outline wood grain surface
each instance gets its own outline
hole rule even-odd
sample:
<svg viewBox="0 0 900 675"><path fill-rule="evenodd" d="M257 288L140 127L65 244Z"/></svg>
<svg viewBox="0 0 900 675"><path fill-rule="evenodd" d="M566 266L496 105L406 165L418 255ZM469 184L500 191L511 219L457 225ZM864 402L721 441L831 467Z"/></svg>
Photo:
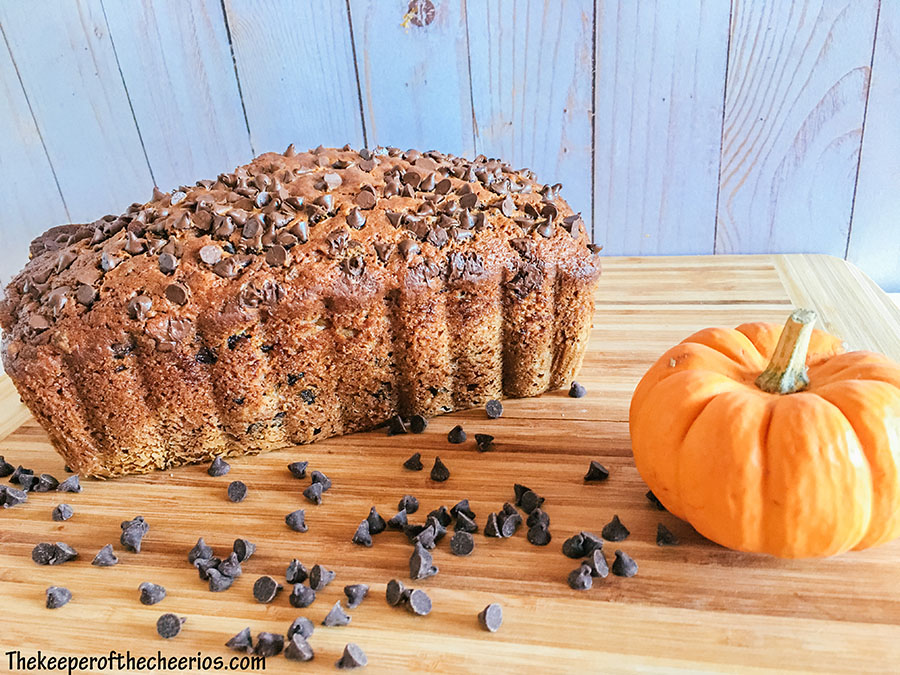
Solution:
<svg viewBox="0 0 900 675"><path fill-rule="evenodd" d="M372 590L347 627L317 627L310 641L316 653L313 670L331 670L346 642L357 642L369 656L368 672L602 672L743 671L888 672L900 657L900 584L896 583L900 541L872 550L845 554L831 559L790 561L728 551L702 538L686 524L650 506L631 458L627 424L628 399L641 374L663 350L701 327L757 320L781 322L796 304L815 304L826 326L854 330L845 311L851 305L868 311L869 329L852 335L857 347L881 347L896 356L900 350L900 316L885 312L873 285L842 262L823 257L773 256L666 258L608 258L599 292L594 332L579 380L589 389L586 398L571 399L561 390L538 398L506 401L503 418L492 421L479 409L434 419L424 434L389 437L381 430L233 461L228 477L210 478L202 465L105 482L85 480L82 494L32 494L26 504L0 513L0 615L7 617L0 632L0 650L98 655L113 649L141 654L232 656L222 644L240 630L284 632L295 617L305 615L318 624L349 583L366 582ZM522 482L545 496L554 540L545 549L529 545L522 531L507 541L476 536L476 550L468 559L450 556L445 539L434 552L440 574L424 581L409 582L407 562L412 547L395 531L378 534L370 550L349 542L356 526L373 504L388 518L402 494L416 494L422 505L415 521L432 509L468 496L480 522L513 496L512 483ZM587 592L570 591L564 579L576 562L561 555L561 542L580 529L598 532L616 513L633 533L623 542L606 546L631 553L641 568L634 578L607 577ZM308 610L290 608L285 592L266 606L252 600L252 583L262 573L281 577L290 558L336 570L337 578ZM230 591L210 594L185 557L199 534L221 554L237 536L251 538L259 547ZM11 462L63 477L62 461L53 453L42 430L30 419L0 442L0 452ZM435 604L431 615L421 618L386 605L383 588L392 577L427 590ZM334 481L321 506L307 504L300 493L308 482L293 479L284 466L303 458ZM30 560L30 549L40 541L66 541L80 552L79 559L59 567L39 567ZM119 522L141 514L151 524L141 554L125 553L118 544ZM479 455L471 443L449 445L445 434L454 425L497 436L495 451ZM427 468L439 454L452 473L441 485L400 465L414 451L422 452ZM155 635L155 620L165 611L188 617L181 635L167 642ZM503 604L504 624L496 635L480 630L475 616L489 601ZM139 604L137 586L146 580L166 586L167 598L151 608ZM44 590L52 584L70 587L74 600L59 610L44 609ZM121 562L111 569L90 566L91 558L105 543L113 543ZM612 472L606 483L586 484L581 480L590 459L601 460ZM301 535L284 527L283 515L305 506L309 531ZM230 479L246 481L250 496L241 504L228 503L224 493ZM660 521L682 539L679 547L658 548L653 537ZM65 524L50 521L51 508L65 500L76 512ZM265 672L294 672L304 667L279 657L268 660ZM4 378L3 417L21 415Z"/></svg>

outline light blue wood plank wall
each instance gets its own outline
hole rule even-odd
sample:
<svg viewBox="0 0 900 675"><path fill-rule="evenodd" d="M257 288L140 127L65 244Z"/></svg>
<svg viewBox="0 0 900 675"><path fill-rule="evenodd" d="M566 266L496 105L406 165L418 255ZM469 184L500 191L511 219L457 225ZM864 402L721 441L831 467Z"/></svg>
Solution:
<svg viewBox="0 0 900 675"><path fill-rule="evenodd" d="M260 152L296 145L391 145L502 157L517 166L530 166L546 181L564 183L563 195L590 221L596 239L610 255L819 251L848 258L890 290L900 290L900 127L895 120L900 101L900 3L892 0L641 0L41 0L39 12L31 2L0 2L0 272L3 283L26 261L28 240L58 222L91 220L148 198L154 183L166 189L229 169Z"/></svg>

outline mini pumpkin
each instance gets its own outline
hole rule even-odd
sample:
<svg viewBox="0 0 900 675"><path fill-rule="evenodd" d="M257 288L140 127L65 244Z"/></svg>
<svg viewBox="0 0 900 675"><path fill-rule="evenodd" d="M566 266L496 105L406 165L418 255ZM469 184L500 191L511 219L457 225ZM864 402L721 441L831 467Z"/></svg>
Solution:
<svg viewBox="0 0 900 675"><path fill-rule="evenodd" d="M692 524L702 535L729 548L790 558L826 556L882 544L900 535L900 366L881 354L862 351L844 352L838 338L814 329L815 312L798 309L783 327L765 323L746 323L734 329L712 328L701 330L666 352L646 373L633 394L630 410L630 427L634 459L641 476L669 511Z"/></svg>

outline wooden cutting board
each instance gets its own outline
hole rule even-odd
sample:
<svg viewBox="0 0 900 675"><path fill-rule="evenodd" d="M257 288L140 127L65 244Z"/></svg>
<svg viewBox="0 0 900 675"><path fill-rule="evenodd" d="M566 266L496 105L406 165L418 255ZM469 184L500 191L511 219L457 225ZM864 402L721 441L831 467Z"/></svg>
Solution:
<svg viewBox="0 0 900 675"><path fill-rule="evenodd" d="M389 437L381 430L233 461L228 477L210 478L202 465L105 482L85 480L82 494L32 494L26 504L0 513L0 651L100 656L112 650L146 656L233 656L222 644L242 628L283 633L295 616L306 615L318 625L348 583L368 583L372 590L347 627L317 628L310 641L317 655L309 665L269 658L266 673L333 668L346 642L357 642L369 656L368 672L562 672L787 670L887 672L900 661L900 541L870 551L850 553L826 560L788 561L728 551L700 537L689 525L651 507L631 458L627 421L629 398L642 373L665 349L701 327L764 320L781 323L795 305L816 308L825 327L858 348L876 349L900 360L900 310L859 270L826 255L608 258L598 296L594 331L580 378L588 396L574 400L560 390L535 399L507 401L503 418L491 422L480 409L432 420L425 434ZM527 543L523 530L507 541L476 536L476 551L468 558L450 556L446 539L434 553L439 575L416 583L408 579L409 546L402 534L385 531L368 550L349 541L372 504L388 518L404 493L416 494L422 504L419 516L468 496L482 526L488 513L513 499L513 482L525 483L545 497L554 540L544 549ZM633 534L608 550L623 549L640 564L637 577L600 579L590 591L571 591L564 580L577 563L561 555L562 541L579 530L598 531L617 513ZM63 477L63 465L4 377L0 386L0 452L11 462ZM280 578L293 557L337 571L337 578L309 609L292 609L284 592L268 606L253 601L253 580L266 573ZM237 537L247 537L259 547L230 591L210 594L185 557L200 534L220 553ZM435 608L428 617L416 617L384 602L385 583L395 577L430 593ZM284 466L300 458L326 473L335 483L320 507L307 504L300 494L308 482L293 479ZM30 560L31 548L40 541L64 541L79 550L79 559L58 567L39 567ZM484 454L446 442L447 431L456 424L497 437L495 452ZM124 553L118 543L120 521L140 515L151 525L141 554ZM188 617L182 634L169 642L156 636L155 621L165 611ZM489 602L502 603L505 623L495 635L480 629L475 616ZM166 586L167 598L151 608L139 604L137 586L146 580ZM53 611L44 608L45 588L66 585L73 593L71 604ZM114 543L121 560L115 568L92 567L89 561L105 543ZM581 480L591 458L603 462L612 474L606 483L586 484ZM309 531L301 535L285 528L284 514L305 506ZM673 549L655 546L656 523L664 522L683 542ZM438 453L453 474L445 484L431 483L427 470ZM228 481L240 479L250 487L245 502L233 505L224 497ZM62 500L72 505L76 515L64 524L51 521L51 509ZM426 471L406 472L401 463L415 450L422 453Z"/></svg>

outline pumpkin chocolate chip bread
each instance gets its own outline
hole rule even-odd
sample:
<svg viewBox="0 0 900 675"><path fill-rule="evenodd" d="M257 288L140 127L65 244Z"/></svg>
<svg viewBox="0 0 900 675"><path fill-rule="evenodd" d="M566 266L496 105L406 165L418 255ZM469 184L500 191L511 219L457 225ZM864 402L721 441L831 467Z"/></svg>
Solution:
<svg viewBox="0 0 900 675"><path fill-rule="evenodd" d="M167 193L155 190L151 200L92 223L55 227L31 243L32 259L10 284L1 307L4 365L24 400L73 470L86 475L115 476L302 443L376 426L396 414L438 415L506 396L531 396L567 383L580 365L591 325L594 291L601 267L579 216L558 195L559 185L540 185L529 170L515 171L498 160L479 157L472 161L435 152L319 148L299 154L291 146L284 154L266 153L233 172Z"/></svg>

